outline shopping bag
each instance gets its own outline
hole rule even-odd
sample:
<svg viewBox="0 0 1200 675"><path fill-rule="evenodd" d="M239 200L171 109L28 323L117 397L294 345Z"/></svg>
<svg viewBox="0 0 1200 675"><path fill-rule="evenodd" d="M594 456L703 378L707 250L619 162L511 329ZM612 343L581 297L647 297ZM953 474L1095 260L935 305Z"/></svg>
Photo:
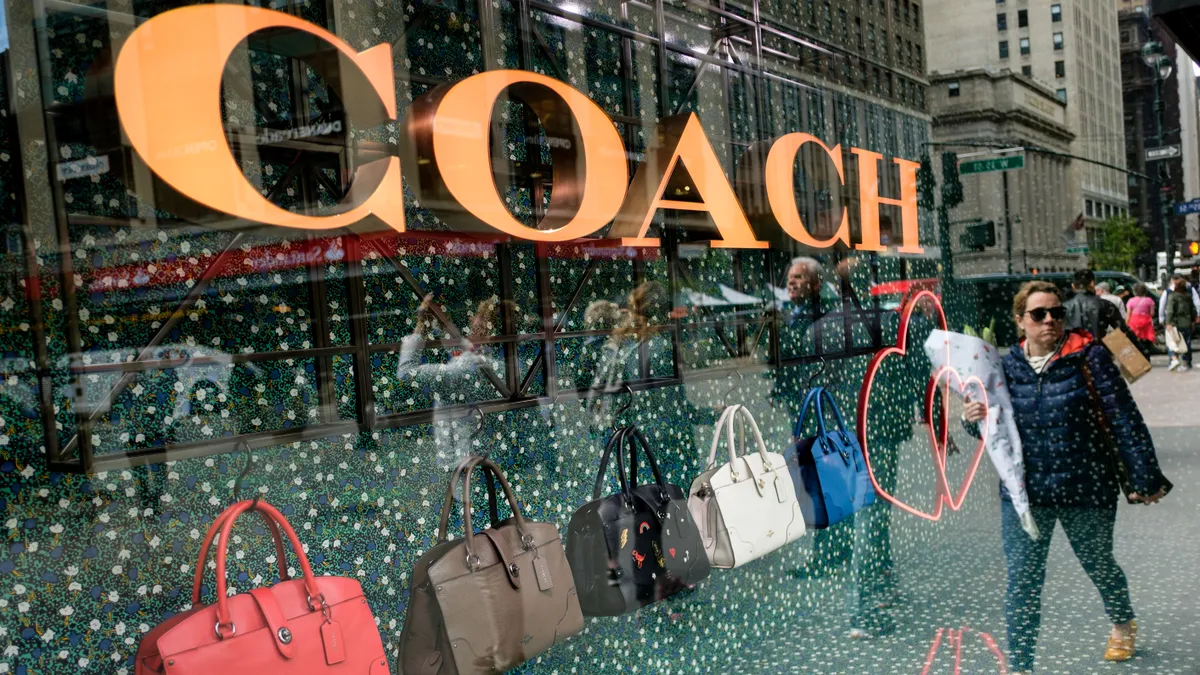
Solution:
<svg viewBox="0 0 1200 675"><path fill-rule="evenodd" d="M1103 342L1112 354L1123 376L1127 382L1132 383L1151 371L1151 365L1149 361L1122 330L1114 330L1103 338Z"/></svg>

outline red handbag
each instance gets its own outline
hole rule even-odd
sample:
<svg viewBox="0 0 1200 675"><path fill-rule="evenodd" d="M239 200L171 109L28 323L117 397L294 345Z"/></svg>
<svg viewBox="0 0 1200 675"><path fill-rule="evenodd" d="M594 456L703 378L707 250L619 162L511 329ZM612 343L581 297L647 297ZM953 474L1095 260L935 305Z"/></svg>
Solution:
<svg viewBox="0 0 1200 675"><path fill-rule="evenodd" d="M136 658L135 675L320 675L351 672L357 675L389 675L389 669L378 630L358 580L338 577L315 577L297 535L280 512L266 503L246 500L233 505L215 519L203 543L196 570L193 592L193 608L163 622L142 638ZM273 586L227 596L226 554L233 523L246 511L257 511L264 519L275 543L281 580ZM199 604L200 586L208 551L218 533L216 563L216 605ZM286 536L298 558L302 579L288 580L282 536Z"/></svg>

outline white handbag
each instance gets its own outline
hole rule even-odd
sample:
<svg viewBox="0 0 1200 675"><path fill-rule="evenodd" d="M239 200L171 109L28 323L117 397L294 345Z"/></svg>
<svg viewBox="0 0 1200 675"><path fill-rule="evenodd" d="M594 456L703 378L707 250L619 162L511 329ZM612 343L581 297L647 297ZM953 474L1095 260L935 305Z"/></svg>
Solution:
<svg viewBox="0 0 1200 675"><path fill-rule="evenodd" d="M735 568L761 557L803 536L806 526L784 455L768 452L756 422L748 409L739 405L727 407L717 422L705 472L693 481L689 494L688 507L699 529L708 556L714 568ZM727 442L729 461L717 467L717 450L723 435ZM744 454L747 426L757 446L758 453ZM735 445L735 423L739 428Z"/></svg>

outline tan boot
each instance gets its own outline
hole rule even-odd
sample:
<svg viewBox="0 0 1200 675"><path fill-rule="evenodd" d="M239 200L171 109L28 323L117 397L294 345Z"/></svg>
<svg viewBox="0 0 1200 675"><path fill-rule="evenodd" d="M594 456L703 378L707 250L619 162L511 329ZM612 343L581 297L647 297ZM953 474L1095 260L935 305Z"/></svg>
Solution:
<svg viewBox="0 0 1200 675"><path fill-rule="evenodd" d="M1124 639L1114 637L1110 635L1108 639L1106 651L1104 657L1106 661L1117 662L1122 662L1131 659L1135 653L1135 645L1137 633L1137 626L1136 621L1132 621L1130 625L1130 633L1128 638Z"/></svg>

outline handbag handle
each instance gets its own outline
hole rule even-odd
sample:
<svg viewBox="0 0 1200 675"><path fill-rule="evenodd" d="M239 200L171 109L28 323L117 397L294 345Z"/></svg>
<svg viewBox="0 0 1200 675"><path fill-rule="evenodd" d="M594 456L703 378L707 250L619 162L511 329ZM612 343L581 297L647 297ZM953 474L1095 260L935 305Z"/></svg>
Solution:
<svg viewBox="0 0 1200 675"><path fill-rule="evenodd" d="M639 444L651 468L656 483L662 495L667 495L666 484L656 460L644 435L635 427L629 426L617 430L611 438L603 456L593 492L593 499L599 499L610 455L615 451L621 491L627 503L632 503L633 498L631 484L636 485L637 475L631 475L628 480L621 447L622 442L629 448L631 458L634 463L633 469L636 473L636 457Z"/></svg>
<svg viewBox="0 0 1200 675"><path fill-rule="evenodd" d="M594 486L592 500L600 498L609 462L615 448L617 454L619 485L623 495L628 495L630 491L626 478L623 462L621 458L622 448L622 440L632 427L621 427L613 432L608 441L601 458L596 480Z"/></svg>
<svg viewBox="0 0 1200 675"><path fill-rule="evenodd" d="M839 430L844 434L849 435L843 416L832 395L828 390L821 389L821 395L817 402L818 417L822 436L827 432L824 423L824 402L827 401L834 414L837 421Z"/></svg>
<svg viewBox="0 0 1200 675"><path fill-rule="evenodd" d="M465 538L465 550L467 566L470 571L474 571L478 563L478 557L474 555L475 534L471 519L471 509L470 482L473 473L476 468L492 473L500 484L510 505L523 548L529 551L533 546L533 540L508 481L492 461L485 458L480 458L466 467L463 480L463 518ZM439 543L445 540L446 532L439 532Z"/></svg>
<svg viewBox="0 0 1200 675"><path fill-rule="evenodd" d="M731 465L740 457L745 457L745 427L749 424L753 438L758 447L758 452L763 462L765 468L770 469L771 465L761 433L755 419L748 409L741 405L735 405L727 408L716 425L708 459L705 469L712 469L716 463L716 454L720 441L722 431L725 431L729 453L729 460ZM735 422L740 423L740 430L739 442L735 449L734 438L734 430ZM747 473L753 476L751 465L746 461ZM734 481L739 480L735 469L732 474Z"/></svg>
<svg viewBox="0 0 1200 675"><path fill-rule="evenodd" d="M824 434L823 421L821 417L819 400L824 388L818 387L809 391L804 400L801 411L796 424L793 435L797 439L804 437L804 427L810 407L815 401L818 418L818 428L821 433Z"/></svg>
<svg viewBox="0 0 1200 675"><path fill-rule="evenodd" d="M256 510L277 523L290 542L300 565L307 594L307 600L310 611L319 611L329 617L329 608L323 595L320 591L308 560L298 536L282 514L272 506L262 501L245 500L234 505L226 511L225 526L221 530L217 550L216 588L217 594L217 622L214 628L219 640L236 635L236 627L232 621L229 611L227 588L226 567L228 546L234 524L241 515L250 510ZM227 635L222 631L226 628L231 632Z"/></svg>
<svg viewBox="0 0 1200 675"><path fill-rule="evenodd" d="M229 512L228 508L216 517L213 523L211 524L202 544L194 577L192 600L193 607L201 602L201 591L204 569L204 563L208 557L211 545L226 522ZM288 581L289 577L285 563L286 553L278 525L264 513L259 511L274 541L281 582Z"/></svg>

